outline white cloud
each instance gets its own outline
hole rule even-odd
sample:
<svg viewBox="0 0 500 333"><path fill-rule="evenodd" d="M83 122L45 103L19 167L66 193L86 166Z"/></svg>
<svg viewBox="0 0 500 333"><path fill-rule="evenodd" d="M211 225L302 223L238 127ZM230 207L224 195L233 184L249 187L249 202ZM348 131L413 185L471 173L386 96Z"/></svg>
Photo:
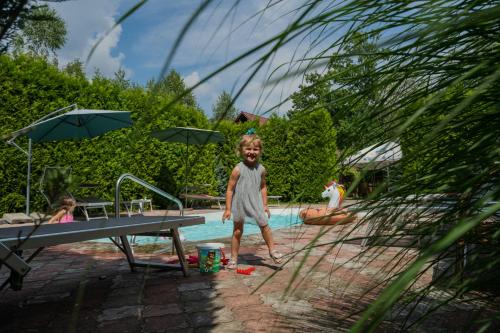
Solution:
<svg viewBox="0 0 500 333"><path fill-rule="evenodd" d="M187 76L183 78L184 82L185 82L186 86L190 88L200 82L200 78L199 73L195 71L196 72L193 72Z"/></svg>
<svg viewBox="0 0 500 333"><path fill-rule="evenodd" d="M201 16L198 23L194 25L188 33L177 51L173 64L174 68L195 67L199 78L207 75L220 66L270 38L284 29L296 14L293 9L298 8L296 1L276 2L276 5L266 8L262 15L253 16L267 5L269 1L250 1L240 3L236 12L229 12L228 9L233 3L222 3L214 14L209 9ZM253 77L236 101L236 106L244 111L262 114L271 108L282 103L292 93L297 90L299 85L302 81L302 75L291 75L286 79L269 83L268 79L275 80L289 70L293 73L298 65L288 65L297 57L302 57L309 49L310 44L294 42L289 45L282 45L278 51L260 68L258 74ZM197 96L202 101L206 93L210 94L211 105L215 102L216 97L224 90L236 93L247 80L255 68L255 61L269 50L269 46L265 46L262 50L255 52L252 56L233 65L217 75L218 83L211 82L211 90L199 90ZM185 17L178 17L162 26L157 26L158 32L149 34L151 39L161 35L160 31L164 32L181 26L189 16ZM286 113L291 107L291 102L287 101L274 111L281 114ZM165 41L155 45L165 45ZM274 70L280 66L280 70Z"/></svg>
<svg viewBox="0 0 500 333"><path fill-rule="evenodd" d="M177 50L172 66L182 72L184 68L191 69L186 77L192 80L196 77L196 82L226 62L243 53L252 46L262 42L286 26L288 21L281 17L283 6L277 6L267 10L258 20L254 18L247 21L258 9L255 5L260 3L254 1L240 4L236 12L227 12L232 3L222 3L214 14L209 10L204 13L196 24L192 26ZM287 89L267 87L265 82L268 75L265 65L252 80L239 97L236 103L237 108L248 112L261 113L279 103L298 87L298 80L287 80L286 85ZM223 90L236 93L249 76L252 63L263 52L258 52L253 56L233 65L200 87L196 89L195 94L203 108L210 114L212 105ZM177 34L173 32L179 30L189 17L190 12L183 15L178 15L167 21L154 27L140 43L136 48L145 49L153 47L154 51L149 53L161 55L156 63L153 59L151 64L162 64L166 55L165 45L171 45ZM287 62L293 52L285 49L270 59L271 67ZM288 110L290 102L278 109L282 114Z"/></svg>
<svg viewBox="0 0 500 333"><path fill-rule="evenodd" d="M211 108L215 103L218 97L224 88L221 81L220 77L216 77L203 83L194 89L194 93L199 102L204 106L204 110L211 116ZM190 88L199 83L201 79L200 75L196 70L183 78L186 86Z"/></svg>
<svg viewBox="0 0 500 333"><path fill-rule="evenodd" d="M115 19L120 1L86 0L88 1L71 1L55 3L49 3L66 22L68 32L66 45L58 53L59 64L63 66L69 62L78 59L85 61L91 49L103 34L115 24ZM120 68L123 68L129 77L133 73L132 69L124 68L123 63L125 56L123 53L113 54L114 50L117 46L122 33L122 26L117 26L100 44L95 50L93 55L86 67L87 74L92 75L97 67L103 75L110 77Z"/></svg>
<svg viewBox="0 0 500 333"><path fill-rule="evenodd" d="M183 76L187 86L192 86L227 62L283 30L298 13L292 10L298 8L298 0L276 1L268 9L269 0L241 1L233 12L229 9L234 5L233 1L218 2L204 12L190 29L177 49L171 66ZM111 75L127 61L129 68L124 68L133 81L140 77L139 83L144 83L152 77L157 77L180 31L198 5L200 1L184 1L178 2L164 1L151 1L142 7L125 21L123 28L118 26L101 44L92 57L87 69L91 74L96 66L104 75ZM129 8L132 0L108 1L91 0L56 3L53 6L67 22L70 33L68 44L59 54L61 64L77 58L84 59L100 34L110 28L119 16L119 7ZM274 68L304 56L309 48L306 38L300 45L298 41L283 46L266 63L252 79L236 102L237 109L261 114L273 106L281 102L297 89L302 80L301 75L270 84L266 81L272 73L274 79L290 68L286 65L273 74ZM223 90L234 94L248 78L256 60L267 50L263 49L254 53L251 57L238 62L196 88L194 92L198 102L210 117L212 105ZM288 102L279 108L278 113L286 113L292 104ZM262 15L256 13L266 7Z"/></svg>

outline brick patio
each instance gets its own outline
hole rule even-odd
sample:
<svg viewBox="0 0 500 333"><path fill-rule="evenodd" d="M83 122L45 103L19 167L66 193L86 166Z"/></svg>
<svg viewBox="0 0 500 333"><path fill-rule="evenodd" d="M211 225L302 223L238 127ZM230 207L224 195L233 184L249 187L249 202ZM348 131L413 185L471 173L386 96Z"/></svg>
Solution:
<svg viewBox="0 0 500 333"><path fill-rule="evenodd" d="M251 235L243 239L239 262L257 267L251 276L247 276L224 270L216 274L202 275L193 267L188 278L183 277L181 272L173 272L140 270L132 273L124 256L113 246L89 242L61 245L46 249L32 263L32 270L25 279L24 288L19 292L7 288L0 292L0 332L340 332L348 330L357 317L356 312L361 310L376 297L382 286L376 286L386 276L385 269L398 258L400 266L417 253L409 251L401 258L396 257L400 248L374 249L370 255L360 256L361 246L355 243L333 246L329 244L350 230L351 225L324 228L317 226L302 226L277 230L274 234L279 251L290 254L287 263L281 268L273 264L268 257L267 250L260 235ZM445 317L440 314L423 323L418 331L428 332L459 331L472 319L478 308L447 307ZM138 256L163 261L175 259L172 255L140 253L138 248ZM398 317L395 313L392 322L386 322L381 331L398 331ZM312 241L321 232L325 233L306 256L305 251L296 252ZM412 288L419 288L428 283L431 277L428 272ZM189 254L195 254L193 244L185 244ZM8 274L5 266L0 272L3 281ZM295 282L289 283L300 266ZM448 320L456 315L459 310L460 319Z"/></svg>

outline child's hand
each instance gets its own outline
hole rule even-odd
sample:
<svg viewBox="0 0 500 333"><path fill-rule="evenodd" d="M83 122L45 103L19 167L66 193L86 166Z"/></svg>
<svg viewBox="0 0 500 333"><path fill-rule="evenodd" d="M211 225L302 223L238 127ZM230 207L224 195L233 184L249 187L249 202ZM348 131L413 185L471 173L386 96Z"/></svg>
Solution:
<svg viewBox="0 0 500 333"><path fill-rule="evenodd" d="M268 218L270 218L271 214L270 215L270 211L268 207L269 206L264 206L264 210L267 214Z"/></svg>
<svg viewBox="0 0 500 333"><path fill-rule="evenodd" d="M231 218L231 212L227 210L225 211L224 212L222 216L222 223L225 223L225 220L230 220Z"/></svg>

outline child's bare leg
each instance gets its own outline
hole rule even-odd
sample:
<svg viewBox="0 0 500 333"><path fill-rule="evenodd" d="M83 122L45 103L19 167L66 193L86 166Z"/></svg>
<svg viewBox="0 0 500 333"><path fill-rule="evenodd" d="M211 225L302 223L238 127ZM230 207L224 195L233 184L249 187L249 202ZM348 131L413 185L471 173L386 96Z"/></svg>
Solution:
<svg viewBox="0 0 500 333"><path fill-rule="evenodd" d="M263 237L269 249L269 252L272 252L274 249L274 243L271 229L268 224L264 226L259 226Z"/></svg>
<svg viewBox="0 0 500 333"><path fill-rule="evenodd" d="M274 249L274 243L271 229L268 224L267 226L260 227L262 235L268 247L270 256L276 264L277 264L281 263L283 255Z"/></svg>
<svg viewBox="0 0 500 333"><path fill-rule="evenodd" d="M238 257L239 250L241 238L243 234L243 226L244 226L243 222L234 222L233 227L233 232L231 244L231 259L236 262Z"/></svg>

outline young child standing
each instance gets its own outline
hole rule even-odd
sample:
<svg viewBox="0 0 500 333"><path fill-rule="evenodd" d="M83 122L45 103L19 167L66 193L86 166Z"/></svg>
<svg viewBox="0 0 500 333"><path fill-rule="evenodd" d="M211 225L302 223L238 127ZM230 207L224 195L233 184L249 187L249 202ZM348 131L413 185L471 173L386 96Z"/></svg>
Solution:
<svg viewBox="0 0 500 333"><path fill-rule="evenodd" d="M231 244L231 259L228 265L228 269L237 269L237 260L244 223L256 223L260 228L263 237L268 247L270 256L276 263L280 263L283 255L274 249L274 244L271 230L268 224L268 219L271 215L267 205L266 169L259 163L263 148L261 139L255 134L246 134L241 139L239 145L239 153L243 160L233 170L230 176L226 196L226 208L222 218L222 222L231 219L231 213L233 217L233 232Z"/></svg>
<svg viewBox="0 0 500 333"><path fill-rule="evenodd" d="M74 199L69 197L65 197L61 200L61 204L59 209L51 218L48 222L49 223L67 223L72 222L74 221L73 217L73 213L75 206L76 208L76 203Z"/></svg>

